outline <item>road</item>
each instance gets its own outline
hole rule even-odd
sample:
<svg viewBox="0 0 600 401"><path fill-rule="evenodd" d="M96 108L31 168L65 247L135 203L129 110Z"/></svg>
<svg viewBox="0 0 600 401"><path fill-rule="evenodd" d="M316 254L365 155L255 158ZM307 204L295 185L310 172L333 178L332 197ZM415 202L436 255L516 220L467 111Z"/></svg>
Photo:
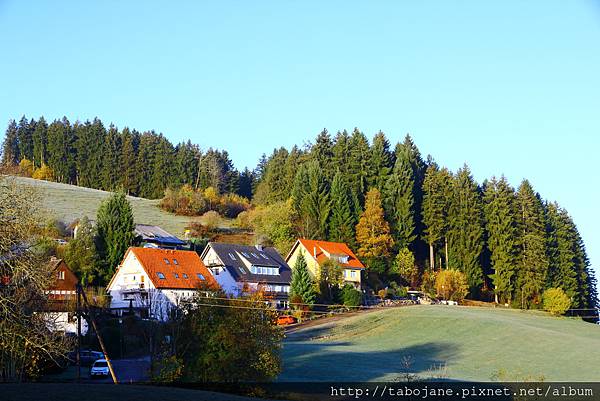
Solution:
<svg viewBox="0 0 600 401"><path fill-rule="evenodd" d="M150 365L150 357L142 357L144 358L130 359L121 359L111 360L115 373L119 382L125 383L136 382L147 382L149 379L148 373ZM96 383L109 383L113 381L109 374L109 376L105 378L99 378L89 379L89 368L82 368L82 377L86 382L88 381Z"/></svg>

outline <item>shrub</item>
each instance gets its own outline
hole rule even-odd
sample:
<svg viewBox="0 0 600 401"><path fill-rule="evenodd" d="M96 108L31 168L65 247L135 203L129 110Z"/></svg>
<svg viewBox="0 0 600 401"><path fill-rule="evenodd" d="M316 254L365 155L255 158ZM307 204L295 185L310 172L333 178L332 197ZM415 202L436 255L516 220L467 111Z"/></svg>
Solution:
<svg viewBox="0 0 600 401"><path fill-rule="evenodd" d="M543 294L543 305L544 309L554 315L562 315L569 309L571 305L571 301L567 294L560 288L551 288L546 290Z"/></svg>
<svg viewBox="0 0 600 401"><path fill-rule="evenodd" d="M33 162L27 159L22 159L19 164L19 172L23 175L29 177L33 175L34 171L34 167Z"/></svg>
<svg viewBox="0 0 600 401"><path fill-rule="evenodd" d="M222 219L218 212L214 211L208 211L202 215L202 217L204 224L209 231L212 231L220 226Z"/></svg>
<svg viewBox="0 0 600 401"><path fill-rule="evenodd" d="M345 306L355 307L360 305L362 301L362 293L356 289L350 284L346 284L341 291L341 297L342 301Z"/></svg>
<svg viewBox="0 0 600 401"><path fill-rule="evenodd" d="M250 219L250 213L247 211L243 211L238 214L236 219L235 222L235 226L241 229L247 230L252 229L252 225Z"/></svg>
<svg viewBox="0 0 600 401"><path fill-rule="evenodd" d="M41 167L35 170L32 176L32 178L41 180L52 181L54 180L54 174L53 170L49 167L47 165L43 164Z"/></svg>
<svg viewBox="0 0 600 401"><path fill-rule="evenodd" d="M386 298L388 293L389 292L385 289L380 289L377 293L377 294L382 300Z"/></svg>
<svg viewBox="0 0 600 401"><path fill-rule="evenodd" d="M393 268L394 273L399 274L407 284L411 284L416 281L418 271L415 265L415 259L413 253L409 249L404 248L399 251L394 261Z"/></svg>
<svg viewBox="0 0 600 401"><path fill-rule="evenodd" d="M464 274L458 270L452 269L439 271L435 281L436 295L444 299L456 301L462 301L465 297L468 291L468 288L466 278Z"/></svg>

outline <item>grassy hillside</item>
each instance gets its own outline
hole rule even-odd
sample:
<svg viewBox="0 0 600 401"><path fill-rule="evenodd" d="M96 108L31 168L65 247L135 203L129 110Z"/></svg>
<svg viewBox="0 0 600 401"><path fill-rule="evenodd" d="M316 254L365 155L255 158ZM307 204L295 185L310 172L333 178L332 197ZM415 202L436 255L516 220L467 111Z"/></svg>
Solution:
<svg viewBox="0 0 600 401"><path fill-rule="evenodd" d="M284 369L279 381L361 381L392 380L406 371L420 376L464 380L533 380L542 377L547 381L600 381L600 375L600 326L572 319L552 317L540 312L468 307L434 306L416 306L365 313L322 325L307 328L288 335L284 347Z"/></svg>
<svg viewBox="0 0 600 401"><path fill-rule="evenodd" d="M49 211L52 215L68 224L79 217L87 216L91 219L95 219L97 210L102 200L111 194L110 192L64 184L39 180L23 177L13 177L18 184L31 186L37 189L40 193L43 207ZM128 197L132 206L136 223L158 225L175 235L182 236L184 232L184 228L191 219L190 217L178 216L162 211L158 206L160 200L151 200L134 197Z"/></svg>

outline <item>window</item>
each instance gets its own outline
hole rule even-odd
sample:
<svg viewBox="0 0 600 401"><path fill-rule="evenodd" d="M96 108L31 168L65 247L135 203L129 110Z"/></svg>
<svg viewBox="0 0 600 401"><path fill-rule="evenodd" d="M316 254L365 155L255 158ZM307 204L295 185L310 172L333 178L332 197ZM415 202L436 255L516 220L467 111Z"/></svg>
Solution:
<svg viewBox="0 0 600 401"><path fill-rule="evenodd" d="M189 278L187 274L185 273L182 274L184 279L188 279Z"/></svg>
<svg viewBox="0 0 600 401"><path fill-rule="evenodd" d="M266 254L262 253L259 255L264 259L269 260L269 258Z"/></svg>
<svg viewBox="0 0 600 401"><path fill-rule="evenodd" d="M356 277L356 271L352 270L350 273L351 277L354 278Z"/></svg>
<svg viewBox="0 0 600 401"><path fill-rule="evenodd" d="M205 280L205 277L200 273L195 274L197 275L198 279L203 280Z"/></svg>
<svg viewBox="0 0 600 401"><path fill-rule="evenodd" d="M229 256L232 260L236 260L235 255L232 253L227 254L229 255Z"/></svg>
<svg viewBox="0 0 600 401"><path fill-rule="evenodd" d="M241 252L243 256L248 257L249 257L248 253L244 252Z"/></svg>
<svg viewBox="0 0 600 401"><path fill-rule="evenodd" d="M251 253L252 256L256 258L258 258L258 255L255 253Z"/></svg>
<svg viewBox="0 0 600 401"><path fill-rule="evenodd" d="M173 259L173 263L174 265L178 265L178 263L177 259Z"/></svg>
<svg viewBox="0 0 600 401"><path fill-rule="evenodd" d="M157 272L157 277L158 275L159 279L165 279L165 277L163 273L161 272Z"/></svg>
<svg viewBox="0 0 600 401"><path fill-rule="evenodd" d="M59 271L57 275L58 275L58 279L60 280L64 280L65 278L65 272L63 271Z"/></svg>
<svg viewBox="0 0 600 401"><path fill-rule="evenodd" d="M169 265L170 263L168 259L166 258L162 259L164 260L165 264Z"/></svg>
<svg viewBox="0 0 600 401"><path fill-rule="evenodd" d="M174 273L175 278L179 278L179 277L178 273Z"/></svg>

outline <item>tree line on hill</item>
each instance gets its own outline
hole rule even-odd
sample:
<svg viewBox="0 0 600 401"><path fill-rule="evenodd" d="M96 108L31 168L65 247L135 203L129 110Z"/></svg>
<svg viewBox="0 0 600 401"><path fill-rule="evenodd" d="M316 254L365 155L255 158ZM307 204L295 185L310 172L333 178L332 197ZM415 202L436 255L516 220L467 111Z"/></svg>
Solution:
<svg viewBox="0 0 600 401"><path fill-rule="evenodd" d="M251 199L255 208L238 214L238 225L252 228L283 251L298 237L345 242L354 250L367 266L369 284L376 289L393 282L425 287L435 279L435 272L441 269L457 269L465 275L470 298L490 299L524 308L539 308L544 290L560 287L571 299L573 308L592 308L598 305L596 282L581 236L569 213L556 203L544 200L526 179L515 190L504 177L493 177L478 185L466 164L455 173L435 162L429 155L425 160L409 135L393 148L383 132L378 132L371 141L359 130L337 132L333 137L324 129L309 146L275 149L269 157L263 155L255 169L237 172L226 151L209 150L204 153L190 142L173 145L161 134L124 129L120 132L112 124L107 131L100 121L71 124L64 118L47 125L42 117L38 121L23 119L9 122L3 148L3 164L13 166L30 159L35 169L48 165L57 181L110 190L119 187L134 195L158 198L170 187L202 192L211 187L218 194L236 194Z"/></svg>

